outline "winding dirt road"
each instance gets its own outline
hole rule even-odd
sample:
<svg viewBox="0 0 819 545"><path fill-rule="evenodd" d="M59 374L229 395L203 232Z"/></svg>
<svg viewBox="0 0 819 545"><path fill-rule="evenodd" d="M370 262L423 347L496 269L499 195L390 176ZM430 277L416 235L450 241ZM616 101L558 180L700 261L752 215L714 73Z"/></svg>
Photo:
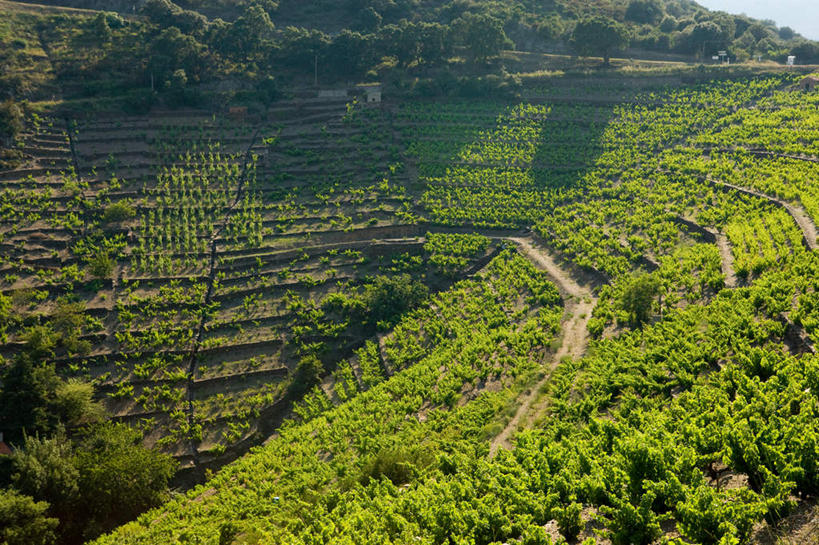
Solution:
<svg viewBox="0 0 819 545"><path fill-rule="evenodd" d="M546 368L543 378L526 392L515 414L500 433L490 443L490 457L494 457L500 448L512 448L511 439L517 431L533 421L543 409L543 403L538 403L541 389L550 379L553 372L562 359L568 356L575 359L581 357L585 352L589 338L587 326L596 302L590 289L579 285L570 274L559 266L553 256L546 250L539 247L529 238L515 237L506 239L516 243L519 250L537 266L545 271L555 283L563 296L566 306L562 330L562 335L559 348L545 364Z"/></svg>

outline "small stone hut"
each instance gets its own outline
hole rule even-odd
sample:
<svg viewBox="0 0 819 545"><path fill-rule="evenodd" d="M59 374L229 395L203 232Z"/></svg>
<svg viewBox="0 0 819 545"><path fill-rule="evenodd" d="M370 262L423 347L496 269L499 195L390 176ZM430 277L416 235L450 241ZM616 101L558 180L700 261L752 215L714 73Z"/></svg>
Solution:
<svg viewBox="0 0 819 545"><path fill-rule="evenodd" d="M811 75L805 77L800 81L798 85L799 89L808 92L813 92L819 84L819 76Z"/></svg>

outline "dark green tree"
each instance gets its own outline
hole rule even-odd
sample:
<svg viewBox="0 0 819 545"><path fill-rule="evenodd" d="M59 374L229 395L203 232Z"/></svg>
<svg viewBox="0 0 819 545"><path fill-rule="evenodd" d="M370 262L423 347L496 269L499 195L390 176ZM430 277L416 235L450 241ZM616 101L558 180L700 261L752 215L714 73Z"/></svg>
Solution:
<svg viewBox="0 0 819 545"><path fill-rule="evenodd" d="M372 36L345 30L334 37L327 50L326 57L326 65L336 76L359 76L374 64L375 60L372 56Z"/></svg>
<svg viewBox="0 0 819 545"><path fill-rule="evenodd" d="M96 38L101 44L107 44L111 42L112 38L112 31L108 23L107 16L104 12L98 13L93 22L93 31Z"/></svg>
<svg viewBox="0 0 819 545"><path fill-rule="evenodd" d="M0 427L11 441L18 441L22 439L24 431L30 434L43 433L50 433L55 429L59 419L55 403L57 390L61 383L57 375L53 364L46 361L53 356L57 338L53 331L45 326L36 326L26 333L26 342L22 350L2 373L2 390L0 390Z"/></svg>
<svg viewBox="0 0 819 545"><path fill-rule="evenodd" d="M819 63L819 43L808 41L803 41L791 48L791 54L796 56L797 63L802 64L806 64Z"/></svg>
<svg viewBox="0 0 819 545"><path fill-rule="evenodd" d="M318 70L322 73L328 48L331 41L329 36L318 30L311 30L293 27L287 27L284 32L281 43L276 55L282 64L299 69L304 73L313 74L316 67L314 63L318 60Z"/></svg>
<svg viewBox="0 0 819 545"><path fill-rule="evenodd" d="M452 23L458 43L465 47L471 60L475 62L484 62L489 58L499 55L504 48L508 48L514 45L505 33L502 20L488 15L468 13Z"/></svg>
<svg viewBox="0 0 819 545"><path fill-rule="evenodd" d="M248 7L243 14L233 24L229 32L230 40L235 50L233 57L237 58L257 55L266 48L273 34L275 27L266 11L258 5L253 4Z"/></svg>
<svg viewBox="0 0 819 545"><path fill-rule="evenodd" d="M385 325L391 325L394 320L406 311L415 307L428 296L428 290L424 284L417 280L412 279L407 273L395 276L377 276L374 281L366 286L363 297L366 309L364 319L373 325L381 323Z"/></svg>
<svg viewBox="0 0 819 545"><path fill-rule="evenodd" d="M657 0L632 0L628 6L625 15L626 19L634 22L648 24L657 22L663 15L663 11L662 7Z"/></svg>
<svg viewBox="0 0 819 545"><path fill-rule="evenodd" d="M47 512L49 505L45 502L37 502L32 498L11 489L6 490L0 489L0 543L7 545L52 545L56 539L56 529L59 523L58 519L48 517Z"/></svg>
<svg viewBox="0 0 819 545"><path fill-rule="evenodd" d="M12 455L12 483L14 488L38 501L47 501L50 505L48 514L61 520L60 532L65 533L67 528L73 525L75 506L79 492L78 478L79 474L73 460L74 450L72 444L61 431L49 438L34 436L26 436L22 444Z"/></svg>
<svg viewBox="0 0 819 545"><path fill-rule="evenodd" d="M203 46L191 36L184 34L176 27L171 27L162 31L151 43L149 47L149 56L148 69L160 88L168 81L176 70L183 69L187 78L197 79L203 72L206 60L204 55Z"/></svg>
<svg viewBox="0 0 819 545"><path fill-rule="evenodd" d="M320 360L314 355L307 355L300 360L293 372L293 376L288 393L294 399L299 399L313 387L319 383L323 370L323 366Z"/></svg>
<svg viewBox="0 0 819 545"><path fill-rule="evenodd" d="M624 26L616 21L606 17L598 16L582 20L576 24L569 43L581 56L602 56L607 67L610 63L610 59L613 52L623 49L628 46L629 40L628 32Z"/></svg>
<svg viewBox="0 0 819 545"><path fill-rule="evenodd" d="M23 125L22 121L23 117L21 108L13 101L10 99L0 103L0 147L4 146L8 147L16 137L22 129Z"/></svg>
<svg viewBox="0 0 819 545"><path fill-rule="evenodd" d="M788 26L784 26L779 29L778 33L779 37L783 40L788 41L794 38L796 34L794 30Z"/></svg>
<svg viewBox="0 0 819 545"><path fill-rule="evenodd" d="M632 327L640 327L647 322L651 314L654 300L659 294L660 284L657 278L647 273L635 274L624 282L626 282L620 300L621 308L629 315L629 322Z"/></svg>
<svg viewBox="0 0 819 545"><path fill-rule="evenodd" d="M79 499L85 513L89 515L83 524L83 538L92 538L134 518L144 511L159 504L166 499L169 483L177 468L177 462L170 456L142 446L142 434L124 424L107 422L90 428L78 442L74 459L78 473Z"/></svg>
<svg viewBox="0 0 819 545"><path fill-rule="evenodd" d="M370 32L375 31L381 26L382 21L382 17L372 6L368 6L367 8L361 11L360 20L360 26L361 30Z"/></svg>

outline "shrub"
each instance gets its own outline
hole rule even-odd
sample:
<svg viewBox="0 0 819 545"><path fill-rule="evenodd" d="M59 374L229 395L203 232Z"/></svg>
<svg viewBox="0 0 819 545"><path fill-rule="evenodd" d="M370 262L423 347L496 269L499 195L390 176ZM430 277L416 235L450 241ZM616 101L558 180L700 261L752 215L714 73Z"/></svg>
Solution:
<svg viewBox="0 0 819 545"><path fill-rule="evenodd" d="M8 146L16 137L22 129L22 120L23 114L21 109L13 100L6 100L0 104L0 144Z"/></svg>
<svg viewBox="0 0 819 545"><path fill-rule="evenodd" d="M293 379L290 386L289 391L290 396L297 399L301 397L314 386L319 383L323 368L321 361L314 355L302 357L293 373Z"/></svg>
<svg viewBox="0 0 819 545"><path fill-rule="evenodd" d="M118 201L120 202L113 203L107 206L102 217L102 221L107 224L121 222L134 217L136 213L135 209L126 201Z"/></svg>
<svg viewBox="0 0 819 545"><path fill-rule="evenodd" d="M388 326L398 317L408 310L416 306L428 296L428 288L418 280L414 280L407 274L402 274L393 277L377 276L372 283L366 286L363 298L367 312L365 319L371 324L377 324L382 323Z"/></svg>
<svg viewBox="0 0 819 545"><path fill-rule="evenodd" d="M106 252L98 252L88 261L88 273L93 277L101 280L111 278L113 273L114 263L113 259Z"/></svg>
<svg viewBox="0 0 819 545"><path fill-rule="evenodd" d="M12 489L4 490L0 489L0 542L6 545L47 545L53 543L56 537L55 531L59 522L56 518L47 518L48 502L36 502L33 498L23 495Z"/></svg>

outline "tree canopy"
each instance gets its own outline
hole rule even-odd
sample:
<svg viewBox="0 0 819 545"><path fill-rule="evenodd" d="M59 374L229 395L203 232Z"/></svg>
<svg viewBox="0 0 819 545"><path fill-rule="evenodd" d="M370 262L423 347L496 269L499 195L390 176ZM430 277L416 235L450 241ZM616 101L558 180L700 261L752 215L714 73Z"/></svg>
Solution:
<svg viewBox="0 0 819 545"><path fill-rule="evenodd" d="M570 44L581 56L599 56L603 57L605 65L609 65L612 53L627 47L629 40L627 29L621 24L610 18L598 16L583 20L577 23L571 37Z"/></svg>

